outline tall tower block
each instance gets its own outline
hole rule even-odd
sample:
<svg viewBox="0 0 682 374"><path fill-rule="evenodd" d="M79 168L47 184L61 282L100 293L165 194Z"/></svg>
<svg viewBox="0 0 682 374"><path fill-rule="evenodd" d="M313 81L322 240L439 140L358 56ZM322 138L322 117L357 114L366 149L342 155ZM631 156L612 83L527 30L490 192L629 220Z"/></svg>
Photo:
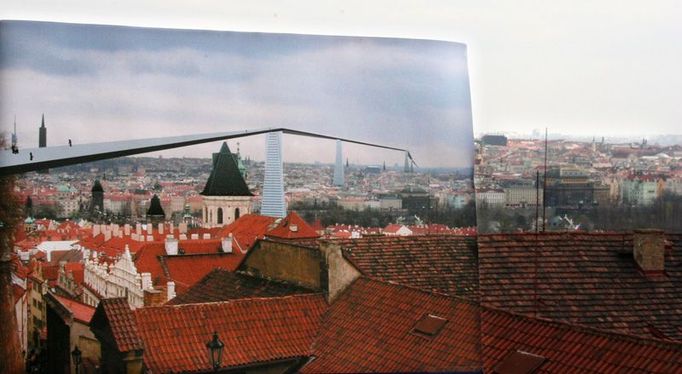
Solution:
<svg viewBox="0 0 682 374"><path fill-rule="evenodd" d="M343 161L342 148L342 144L341 140L336 139L336 159L334 172L333 183L336 186L343 187L345 183L344 182L344 172Z"/></svg>
<svg viewBox="0 0 682 374"><path fill-rule="evenodd" d="M46 147L47 135L47 130L45 126L44 114L43 113L41 122L41 126L39 129L39 147Z"/></svg>
<svg viewBox="0 0 682 374"><path fill-rule="evenodd" d="M261 207L261 215L284 218L286 215L286 209L284 195L283 168L282 159L282 131L278 132L271 132L266 135L266 158L262 200Z"/></svg>
<svg viewBox="0 0 682 374"><path fill-rule="evenodd" d="M407 173L411 172L411 165L408 153L409 152L405 152L404 170L405 173Z"/></svg>

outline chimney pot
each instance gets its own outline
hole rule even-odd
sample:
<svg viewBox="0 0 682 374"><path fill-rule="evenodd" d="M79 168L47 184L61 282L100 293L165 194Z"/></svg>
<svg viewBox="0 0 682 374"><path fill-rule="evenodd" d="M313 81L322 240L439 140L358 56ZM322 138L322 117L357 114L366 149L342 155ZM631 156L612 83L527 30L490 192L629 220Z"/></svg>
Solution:
<svg viewBox="0 0 682 374"><path fill-rule="evenodd" d="M222 251L225 253L232 253L232 247L233 239L231 233L229 236L222 239L221 242Z"/></svg>
<svg viewBox="0 0 682 374"><path fill-rule="evenodd" d="M175 291L175 284L173 281L169 281L168 283L167 281L167 299L170 300L174 298L176 296Z"/></svg>
<svg viewBox="0 0 682 374"><path fill-rule="evenodd" d="M166 238L165 241L165 248L167 255L177 255L178 253L178 240L177 240L173 238Z"/></svg>
<svg viewBox="0 0 682 374"><path fill-rule="evenodd" d="M633 238L633 256L639 267L646 273L659 273L665 271L665 236L663 230L655 229L640 229L634 231Z"/></svg>

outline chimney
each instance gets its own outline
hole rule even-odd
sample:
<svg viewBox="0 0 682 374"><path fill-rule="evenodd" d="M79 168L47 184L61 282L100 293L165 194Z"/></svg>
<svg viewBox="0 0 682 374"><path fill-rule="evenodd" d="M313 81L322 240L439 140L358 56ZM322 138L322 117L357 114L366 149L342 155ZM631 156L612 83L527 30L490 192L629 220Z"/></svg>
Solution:
<svg viewBox="0 0 682 374"><path fill-rule="evenodd" d="M233 240L232 233L230 233L229 236L222 239L221 242L222 251L225 253L232 253L232 246Z"/></svg>
<svg viewBox="0 0 682 374"><path fill-rule="evenodd" d="M113 236L118 237L120 237L119 233L120 231L120 229L118 225L116 224L112 224L112 226Z"/></svg>
<svg viewBox="0 0 682 374"><path fill-rule="evenodd" d="M665 269L665 236L663 230L653 229L640 229L634 231L633 238L633 256L639 267L644 273L663 273Z"/></svg>
<svg viewBox="0 0 682 374"><path fill-rule="evenodd" d="M175 230L173 222L170 222L169 225L169 234L170 234L174 235L175 231L174 233Z"/></svg>
<svg viewBox="0 0 682 374"><path fill-rule="evenodd" d="M169 281L168 283L167 281L167 299L170 300L174 298L176 296L175 291L175 284L173 281Z"/></svg>
<svg viewBox="0 0 682 374"><path fill-rule="evenodd" d="M93 237L95 237L100 234L100 226L98 225L94 225L92 228L92 233Z"/></svg>
<svg viewBox="0 0 682 374"><path fill-rule="evenodd" d="M135 241L139 241L139 237L138 234L134 233L131 235L131 239Z"/></svg>
<svg viewBox="0 0 682 374"><path fill-rule="evenodd" d="M153 289L147 289L143 291L144 306L160 306L166 303L164 299L162 291L158 290L151 288Z"/></svg>
<svg viewBox="0 0 682 374"><path fill-rule="evenodd" d="M148 224L147 225L147 231L148 235L153 235L153 225L154 224L150 223Z"/></svg>
<svg viewBox="0 0 682 374"><path fill-rule="evenodd" d="M130 224L126 224L124 225L124 229L123 231L125 236L130 236L131 232L131 228Z"/></svg>
<svg viewBox="0 0 682 374"><path fill-rule="evenodd" d="M179 236L179 240L187 240L187 238L186 234L180 234Z"/></svg>
<svg viewBox="0 0 682 374"><path fill-rule="evenodd" d="M142 227L140 223L136 223L135 231L139 236L142 232Z"/></svg>
<svg viewBox="0 0 682 374"><path fill-rule="evenodd" d="M195 233L196 234L191 234L190 238L192 239L190 240L197 240L199 239L199 235Z"/></svg>
<svg viewBox="0 0 682 374"><path fill-rule="evenodd" d="M147 290L152 288L152 286L151 273L147 272L143 272L142 274L141 272L141 286L143 290Z"/></svg>
<svg viewBox="0 0 682 374"><path fill-rule="evenodd" d="M173 238L166 238L165 241L165 246L166 254L169 255L177 255L178 253L178 240L177 240Z"/></svg>
<svg viewBox="0 0 682 374"><path fill-rule="evenodd" d="M107 231L104 232L104 241L106 242L110 240L112 235L112 232L107 230Z"/></svg>
<svg viewBox="0 0 682 374"><path fill-rule="evenodd" d="M203 235L203 239L206 240L210 240L211 238L211 237L210 233L204 233Z"/></svg>
<svg viewBox="0 0 682 374"><path fill-rule="evenodd" d="M164 225L163 223L159 223L158 226L158 231L160 235L163 235L164 233Z"/></svg>
<svg viewBox="0 0 682 374"><path fill-rule="evenodd" d="M179 232L182 234L186 234L187 232L187 223L183 222L179 224Z"/></svg>

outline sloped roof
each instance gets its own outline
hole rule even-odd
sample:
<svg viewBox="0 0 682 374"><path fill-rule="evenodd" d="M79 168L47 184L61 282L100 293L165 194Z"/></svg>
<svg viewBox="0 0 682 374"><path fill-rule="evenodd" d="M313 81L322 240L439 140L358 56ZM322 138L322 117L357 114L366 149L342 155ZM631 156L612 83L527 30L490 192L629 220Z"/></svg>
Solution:
<svg viewBox="0 0 682 374"><path fill-rule="evenodd" d="M236 243L233 243L233 247L237 247L241 250L246 251L251 248L256 241L264 237L274 224L277 218L253 214L248 214L240 217L240 218L228 225L220 228L219 233L220 236L224 237L232 234L234 239L236 239Z"/></svg>
<svg viewBox="0 0 682 374"><path fill-rule="evenodd" d="M215 330L225 345L222 357L223 367L237 366L281 359L308 356L314 339L319 329L321 316L328 307L322 295L297 295L274 298L256 298L213 303L152 307L136 309L134 313L139 335L145 346L144 361L147 367L153 372L205 371L210 369L206 345Z"/></svg>
<svg viewBox="0 0 682 374"><path fill-rule="evenodd" d="M166 256L165 242L152 242L145 245L138 251L134 259L135 265L139 273L146 272L151 273L153 284L157 285L165 282L177 276L181 287L191 287L190 281L198 281L214 267L221 267L233 270L240 264L245 255L239 251L235 250L231 253L220 253L221 239L200 239L198 240L183 240L178 242L178 247L184 251L184 255ZM186 266L196 266L192 268Z"/></svg>
<svg viewBox="0 0 682 374"><path fill-rule="evenodd" d="M189 254L172 256L160 256L159 260L167 278L174 281L176 285L176 292L183 292L206 276L208 273L217 268L221 268L230 271L235 271L242 261L245 255L233 251L232 253Z"/></svg>
<svg viewBox="0 0 682 374"><path fill-rule="evenodd" d="M107 321L117 347L120 352L127 352L129 351L143 349L143 343L138 332L137 324L132 310L127 302L126 298L107 298L101 300L96 310L92 320L94 325L96 319L104 319Z"/></svg>
<svg viewBox="0 0 682 374"><path fill-rule="evenodd" d="M175 305L194 303L199 303L212 302L254 297L276 297L296 294L313 293L314 291L308 289L278 281L274 281L252 276L239 272L233 272L217 268L207 274L204 278L197 282L185 292L172 299L168 304Z"/></svg>
<svg viewBox="0 0 682 374"><path fill-rule="evenodd" d="M240 172L237 164L228 147L226 142L224 142L219 152L214 154L213 167L208 180L201 194L205 196L253 196Z"/></svg>
<svg viewBox="0 0 682 374"><path fill-rule="evenodd" d="M322 322L321 330L313 349L314 360L302 368L302 373L333 372L431 372L478 371L481 366L479 335L478 306L463 299L430 293L408 287L376 281L361 277L354 282L330 307ZM414 331L418 322L430 315L447 321L433 337Z"/></svg>
<svg viewBox="0 0 682 374"><path fill-rule="evenodd" d="M680 372L682 368L682 345L674 343L623 335L551 321L517 315L507 312L483 307L481 313L482 346L484 361L484 372L491 372L510 352L521 351L546 358L535 373L596 372L601 373L651 372L662 373Z"/></svg>
<svg viewBox="0 0 682 374"><path fill-rule="evenodd" d="M475 238L450 235L431 235L427 236L412 236L400 237L388 236L334 241L330 243L338 243L343 249L343 255L364 275L377 279L389 281L430 291L475 298L478 292L478 258Z"/></svg>
<svg viewBox="0 0 682 374"><path fill-rule="evenodd" d="M671 244L665 257L665 275L658 277L648 277L640 272L632 255L632 234L584 233L546 233L537 237L533 234L504 234L479 236L481 302L496 308L508 310L513 312L630 334L648 337L664 336L676 340L682 340L682 272L682 235L671 235L667 237Z"/></svg>
<svg viewBox="0 0 682 374"><path fill-rule="evenodd" d="M64 297L57 295L53 295L57 300L72 313L74 319L86 324L89 324L95 312L95 308L89 305L79 302L75 300Z"/></svg>
<svg viewBox="0 0 682 374"><path fill-rule="evenodd" d="M276 226L267 232L267 236L284 239L296 239L317 238L321 236L295 212L290 212L287 216L280 221Z"/></svg>

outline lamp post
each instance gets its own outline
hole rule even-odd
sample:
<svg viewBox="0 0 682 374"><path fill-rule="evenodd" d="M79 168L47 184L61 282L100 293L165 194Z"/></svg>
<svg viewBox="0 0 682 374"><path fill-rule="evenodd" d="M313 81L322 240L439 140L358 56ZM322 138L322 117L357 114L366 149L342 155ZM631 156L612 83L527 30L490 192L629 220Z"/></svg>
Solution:
<svg viewBox="0 0 682 374"><path fill-rule="evenodd" d="M75 368L75 372L76 374L80 374L80 370L81 358L82 354L77 345L74 349L71 353L71 354Z"/></svg>
<svg viewBox="0 0 682 374"><path fill-rule="evenodd" d="M216 373L221 364L222 351L224 347L224 343L219 339L217 331L214 331L212 338L206 345L208 349L209 361Z"/></svg>

